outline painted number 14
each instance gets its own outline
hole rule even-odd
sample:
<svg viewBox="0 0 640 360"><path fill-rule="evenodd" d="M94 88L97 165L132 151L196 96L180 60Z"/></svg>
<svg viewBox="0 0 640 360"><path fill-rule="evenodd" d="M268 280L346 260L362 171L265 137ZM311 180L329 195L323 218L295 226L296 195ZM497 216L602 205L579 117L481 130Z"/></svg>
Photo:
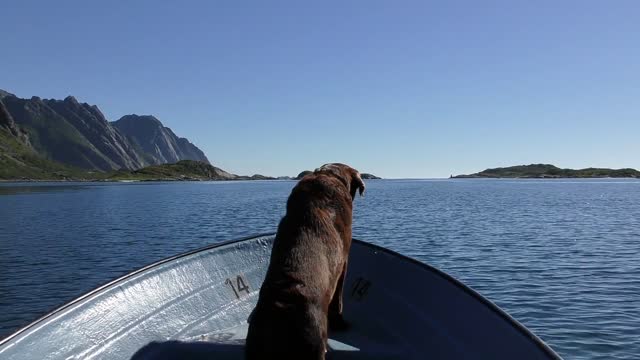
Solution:
<svg viewBox="0 0 640 360"><path fill-rule="evenodd" d="M240 299L243 296L247 296L250 292L249 283L243 275L237 275L237 276L225 279L225 284L229 286L235 295L236 299Z"/></svg>

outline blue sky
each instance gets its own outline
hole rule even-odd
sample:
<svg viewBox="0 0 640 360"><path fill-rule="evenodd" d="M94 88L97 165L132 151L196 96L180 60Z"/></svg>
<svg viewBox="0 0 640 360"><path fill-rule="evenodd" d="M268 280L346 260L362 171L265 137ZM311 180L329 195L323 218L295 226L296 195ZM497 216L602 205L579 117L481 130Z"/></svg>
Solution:
<svg viewBox="0 0 640 360"><path fill-rule="evenodd" d="M109 2L24 0L1 7L0 87L21 97L63 98L71 93L81 101L98 105L110 121L129 113L153 114L177 133L201 147L214 165L238 174L294 175L327 162L344 161L363 171L386 177L439 177L479 171L485 168L542 162L575 168L589 167L640 167L640 1L357 1L345 2L269 1L188 1L180 2L134 1Z"/></svg>

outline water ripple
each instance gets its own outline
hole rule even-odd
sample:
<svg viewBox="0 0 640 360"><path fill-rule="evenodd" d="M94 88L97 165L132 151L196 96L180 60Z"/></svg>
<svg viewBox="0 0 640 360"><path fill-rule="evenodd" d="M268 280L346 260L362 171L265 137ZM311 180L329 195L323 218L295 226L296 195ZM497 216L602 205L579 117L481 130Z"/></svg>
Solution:
<svg viewBox="0 0 640 360"><path fill-rule="evenodd" d="M355 201L354 236L414 257L448 272L493 301L533 331L567 359L636 359L640 349L640 181L592 181L370 181L367 185L367 197ZM70 184L0 185L0 313L0 337L67 301L105 282L156 260L212 243L275 230L293 182L239 182L235 183L106 184Z"/></svg>

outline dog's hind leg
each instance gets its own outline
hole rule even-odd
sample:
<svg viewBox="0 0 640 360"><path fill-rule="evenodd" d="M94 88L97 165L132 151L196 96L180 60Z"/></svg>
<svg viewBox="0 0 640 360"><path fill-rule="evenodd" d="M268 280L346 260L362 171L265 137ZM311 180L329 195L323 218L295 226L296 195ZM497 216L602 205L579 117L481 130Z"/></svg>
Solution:
<svg viewBox="0 0 640 360"><path fill-rule="evenodd" d="M336 288L332 299L329 305L328 314L328 324L330 329L336 331L343 331L349 328L349 324L345 320L343 316L343 292L344 280L346 276L347 262L345 261L343 268L337 282Z"/></svg>

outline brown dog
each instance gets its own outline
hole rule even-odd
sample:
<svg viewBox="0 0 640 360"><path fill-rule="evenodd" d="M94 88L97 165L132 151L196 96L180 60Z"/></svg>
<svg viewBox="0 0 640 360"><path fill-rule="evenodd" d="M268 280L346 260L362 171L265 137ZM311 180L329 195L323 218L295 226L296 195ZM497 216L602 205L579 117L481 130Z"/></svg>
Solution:
<svg viewBox="0 0 640 360"><path fill-rule="evenodd" d="M358 190L361 196L366 188L358 171L344 164L335 163L324 165L302 179L293 189L288 199L286 213L280 223L274 242L268 270L259 295L259 300L251 317L246 342L246 359L324 359L327 348L327 329L343 329L347 326L342 313L342 293L352 235L352 202Z"/></svg>

